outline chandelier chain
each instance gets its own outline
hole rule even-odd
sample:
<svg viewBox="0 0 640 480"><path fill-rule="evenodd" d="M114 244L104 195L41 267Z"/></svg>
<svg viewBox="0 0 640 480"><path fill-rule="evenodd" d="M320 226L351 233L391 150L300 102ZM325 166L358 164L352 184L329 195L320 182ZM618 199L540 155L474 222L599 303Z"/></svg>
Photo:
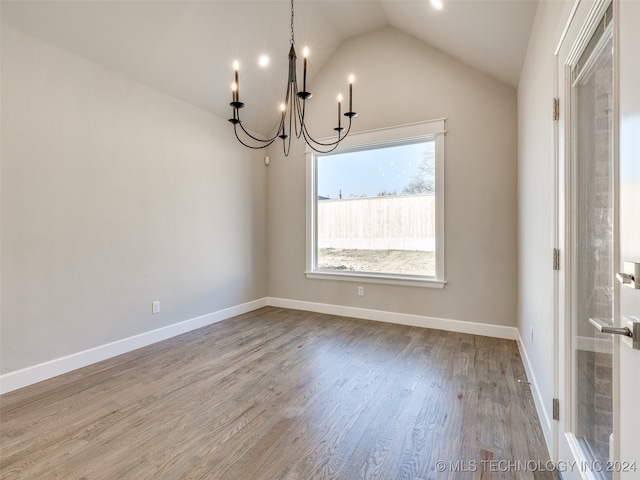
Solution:
<svg viewBox="0 0 640 480"><path fill-rule="evenodd" d="M292 0L291 3L291 38L290 43L291 45L295 45L294 34L294 0Z"/></svg>

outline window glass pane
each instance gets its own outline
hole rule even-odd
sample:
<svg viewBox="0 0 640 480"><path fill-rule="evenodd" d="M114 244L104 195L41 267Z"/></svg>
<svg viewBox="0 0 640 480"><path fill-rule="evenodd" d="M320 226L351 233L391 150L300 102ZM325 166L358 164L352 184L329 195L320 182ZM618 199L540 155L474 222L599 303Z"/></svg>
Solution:
<svg viewBox="0 0 640 480"><path fill-rule="evenodd" d="M435 276L435 211L435 141L421 141L415 143L321 156L317 156L317 266L318 270L348 271L400 275Z"/></svg>

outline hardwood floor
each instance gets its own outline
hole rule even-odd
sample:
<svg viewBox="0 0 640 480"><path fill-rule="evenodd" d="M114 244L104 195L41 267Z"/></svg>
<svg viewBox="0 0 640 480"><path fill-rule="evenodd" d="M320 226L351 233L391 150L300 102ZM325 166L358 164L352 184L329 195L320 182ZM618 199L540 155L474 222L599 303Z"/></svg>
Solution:
<svg viewBox="0 0 640 480"><path fill-rule="evenodd" d="M530 390L516 381L526 377L515 342L504 340L268 307L0 396L1 479L235 479L239 480L376 479L550 479L559 477L548 469L548 459Z"/></svg>

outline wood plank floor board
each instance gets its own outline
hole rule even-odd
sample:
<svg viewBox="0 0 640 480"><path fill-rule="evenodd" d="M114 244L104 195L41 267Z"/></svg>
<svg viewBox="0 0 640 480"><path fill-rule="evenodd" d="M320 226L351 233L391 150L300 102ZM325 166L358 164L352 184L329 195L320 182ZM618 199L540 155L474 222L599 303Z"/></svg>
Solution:
<svg viewBox="0 0 640 480"><path fill-rule="evenodd" d="M209 479L213 480L408 479L558 479L556 473L525 471L489 471L481 461L548 461L530 390L516 381L526 376L514 341L510 341L270 307L266 307L5 395L0 398L0 479ZM445 462L445 471L438 471L437 461ZM475 463L476 471L459 471Z"/></svg>

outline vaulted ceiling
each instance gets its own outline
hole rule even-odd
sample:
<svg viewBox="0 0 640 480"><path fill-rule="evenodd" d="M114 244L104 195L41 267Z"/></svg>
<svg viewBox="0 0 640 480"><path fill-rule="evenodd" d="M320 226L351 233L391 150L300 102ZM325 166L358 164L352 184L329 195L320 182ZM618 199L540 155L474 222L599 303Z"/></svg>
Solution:
<svg viewBox="0 0 640 480"><path fill-rule="evenodd" d="M232 60L241 58L242 84L244 90L262 89L270 94L284 89L290 34L291 3L286 0L142 0L102 1L98 0L54 1L2 0L1 22L224 118L229 117L230 85L233 79ZM443 0L444 10L435 10L427 0L299 0L295 4L295 38L300 57L302 46L308 45L311 51L309 61L311 78L345 40L385 27L394 27L515 88L518 84L538 0ZM270 56L269 74L258 73L257 58L264 54ZM257 109L274 108L270 105L256 105Z"/></svg>

